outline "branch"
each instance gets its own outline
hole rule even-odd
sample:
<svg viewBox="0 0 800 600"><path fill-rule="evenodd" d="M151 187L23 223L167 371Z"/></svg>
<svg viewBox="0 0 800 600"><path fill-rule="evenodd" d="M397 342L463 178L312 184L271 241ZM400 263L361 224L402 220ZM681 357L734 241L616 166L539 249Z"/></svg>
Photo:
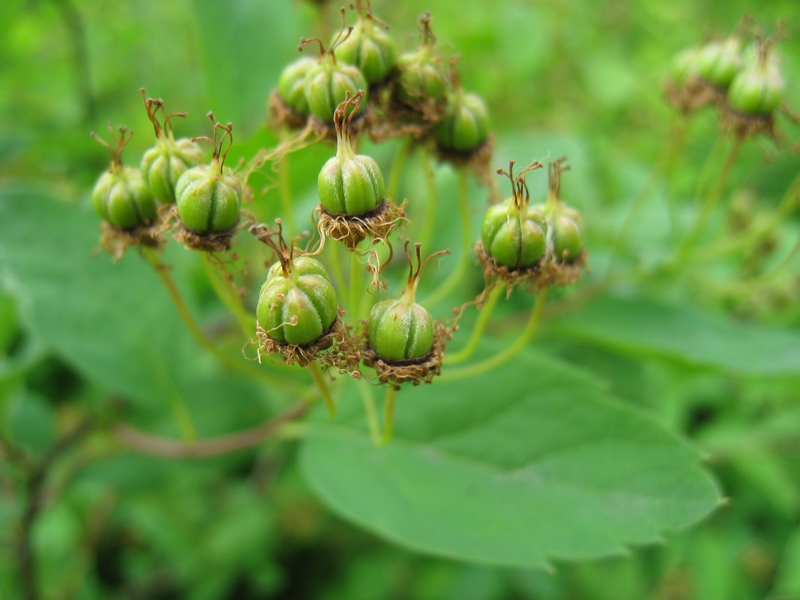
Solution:
<svg viewBox="0 0 800 600"><path fill-rule="evenodd" d="M91 431L94 425L94 418L86 417L78 426L55 443L38 463L34 465L29 475L26 486L26 498L17 541L17 554L22 592L24 600L38 600L40 596L38 591L36 569L36 562L31 543L31 534L34 523L44 503L44 486L49 471L55 462L75 444Z"/></svg>
<svg viewBox="0 0 800 600"><path fill-rule="evenodd" d="M188 443L149 434L127 424L118 424L113 427L113 433L119 443L130 449L147 454L180 459L202 459L227 454L252 448L278 433L284 424L298 419L308 411L312 405L305 402L299 402L260 426L239 432L209 439Z"/></svg>

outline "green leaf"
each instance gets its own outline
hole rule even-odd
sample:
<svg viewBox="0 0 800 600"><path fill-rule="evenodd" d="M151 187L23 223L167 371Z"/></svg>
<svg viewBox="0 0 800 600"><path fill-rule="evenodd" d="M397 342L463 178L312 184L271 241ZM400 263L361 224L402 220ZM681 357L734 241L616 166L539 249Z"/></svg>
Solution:
<svg viewBox="0 0 800 600"><path fill-rule="evenodd" d="M37 394L26 390L14 396L8 404L6 415L9 431L14 442L27 451L36 454L43 454L53 442L55 435L55 420L53 411L46 399Z"/></svg>
<svg viewBox="0 0 800 600"><path fill-rule="evenodd" d="M301 463L310 485L334 511L390 540L424 552L473 561L516 566L544 566L550 558L583 559L624 552L627 545L659 541L662 532L682 527L702 518L720 502L715 487L699 467L697 454L687 445L637 413L611 400L594 380L549 358L526 356L487 377L402 390L398 397L395 438L387 447L375 448L364 430L360 409L334 422L319 424L302 446ZM343 408L359 405L353 386L343 398Z"/></svg>
<svg viewBox="0 0 800 600"><path fill-rule="evenodd" d="M43 340L74 368L107 389L152 408L159 415L170 415L170 404L183 397L194 414L201 432L219 433L256 422L264 417L264 405L258 402L266 392L245 378L232 379L230 374L220 370L207 352L199 347L184 328L173 303L153 269L132 249L115 265L107 254L96 256L99 233L99 218L85 210L59 202L44 192L18 188L0 191L0 283L18 299L21 313L37 337Z"/></svg>
<svg viewBox="0 0 800 600"><path fill-rule="evenodd" d="M796 528L791 534L783 549L778 565L775 579L776 583L772 591L776 598L785 598L788 600L792 598L800 597L800 528Z"/></svg>
<svg viewBox="0 0 800 600"><path fill-rule="evenodd" d="M642 298L626 298L606 296L594 300L579 311L553 324L548 331L586 341L639 357L643 355L665 358L685 364L749 376L800 376L800 334L737 321L687 306L677 306L658 303Z"/></svg>
<svg viewBox="0 0 800 600"><path fill-rule="evenodd" d="M72 365L105 387L144 401L173 396L175 392L173 367L186 336L182 335L173 308L156 275L133 251L115 265L107 255L95 256L99 235L99 219L86 211L57 201L43 192L17 188L0 192L0 283L18 298L20 310L37 336L44 340Z"/></svg>
<svg viewBox="0 0 800 600"><path fill-rule="evenodd" d="M200 63L205 67L207 98L219 119L224 122L233 121L238 131L255 129L264 119L268 97L284 66L301 55L297 51L298 38L303 35L295 6L287 2L263 2L259 0L238 0L234 2L219 2L215 0L192 0L191 5L199 30Z"/></svg>

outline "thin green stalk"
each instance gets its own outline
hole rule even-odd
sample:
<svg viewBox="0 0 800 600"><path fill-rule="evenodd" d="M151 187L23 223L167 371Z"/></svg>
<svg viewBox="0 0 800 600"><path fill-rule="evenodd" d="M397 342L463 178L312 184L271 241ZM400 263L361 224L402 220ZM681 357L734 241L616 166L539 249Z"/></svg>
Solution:
<svg viewBox="0 0 800 600"><path fill-rule="evenodd" d="M283 219L289 230L290 236L295 235L297 230L292 199L290 170L289 167L289 157L287 153L279 160L277 165L280 201Z"/></svg>
<svg viewBox="0 0 800 600"><path fill-rule="evenodd" d="M676 253L678 263L682 262L692 248L696 239L700 234L705 226L708 218L719 201L733 166L738 156L743 140L741 137L737 136L729 152L722 169L712 190L707 196L705 201L695 221L679 246Z"/></svg>
<svg viewBox="0 0 800 600"><path fill-rule="evenodd" d="M236 319L245 339L252 337L256 321L256 317L248 312L243 306L238 292L234 289L235 285L228 278L228 272L223 272L224 266L217 260L212 260L210 254L206 252L200 252L205 272L217 296Z"/></svg>
<svg viewBox="0 0 800 600"><path fill-rule="evenodd" d="M432 238L436 223L437 211L437 201L438 197L434 172L430 150L425 145L420 152L420 157L427 194L426 195L426 207L423 225L418 241L421 243L423 248L427 248Z"/></svg>
<svg viewBox="0 0 800 600"><path fill-rule="evenodd" d="M346 281L343 270L340 249L340 242L337 241L330 238L327 243L331 244L330 261L331 269L336 288L339 293L340 298L346 287Z"/></svg>
<svg viewBox="0 0 800 600"><path fill-rule="evenodd" d="M377 414L372 393L372 387L366 380L361 380L357 382L364 406L367 418L371 438L375 446L381 445L382 439L380 433Z"/></svg>
<svg viewBox="0 0 800 600"><path fill-rule="evenodd" d="M336 409L335 404L326 381L317 361L312 361L308 363L308 368L326 406L330 418L333 419L336 417Z"/></svg>
<svg viewBox="0 0 800 600"><path fill-rule="evenodd" d="M462 246L458 264L451 274L422 304L429 306L433 306L443 299L461 283L474 257L472 250L471 223L469 207L469 199L468 172L466 168L461 168L459 172L459 210L462 223Z"/></svg>
<svg viewBox="0 0 800 600"><path fill-rule="evenodd" d="M392 385L387 385L384 405L384 424L383 435L381 441L381 445L385 445L391 441L393 433L394 412L397 389Z"/></svg>
<svg viewBox="0 0 800 600"><path fill-rule="evenodd" d="M720 131L711 150L708 155L706 160L702 167L695 187L694 198L697 199L701 198L706 194L708 183L714 166L719 162L720 156L724 148L725 137L724 133Z"/></svg>
<svg viewBox="0 0 800 600"><path fill-rule="evenodd" d="M481 375L498 367L515 357L526 345L536 332L541 320L548 293L547 287L538 294L528 322L520 335L514 343L498 354L483 361L465 366L454 370L447 370L438 378L442 381L453 381Z"/></svg>
<svg viewBox="0 0 800 600"><path fill-rule="evenodd" d="M360 318L361 295L366 292L362 288L363 284L363 271L362 266L359 260L357 249L350 251L350 303L353 318Z"/></svg>
<svg viewBox="0 0 800 600"><path fill-rule="evenodd" d="M274 378L260 370L251 368L245 364L232 359L213 344L204 334L192 316L176 285L169 272L169 267L163 263L155 250L150 248L142 248L142 254L156 272L164 284L184 324L196 342L210 353L228 368L259 380L268 385L294 391L300 390L301 386L286 378Z"/></svg>
<svg viewBox="0 0 800 600"><path fill-rule="evenodd" d="M399 191L399 187L407 156L409 155L412 141L412 138L408 137L403 139L398 147L391 167L390 174L386 188L389 196L396 199Z"/></svg>
<svg viewBox="0 0 800 600"><path fill-rule="evenodd" d="M476 349L479 343L489 319L505 287L501 285L497 285L492 289L481 310L470 337L466 345L460 350L450 355L446 355L446 365L454 365L463 362L470 358Z"/></svg>

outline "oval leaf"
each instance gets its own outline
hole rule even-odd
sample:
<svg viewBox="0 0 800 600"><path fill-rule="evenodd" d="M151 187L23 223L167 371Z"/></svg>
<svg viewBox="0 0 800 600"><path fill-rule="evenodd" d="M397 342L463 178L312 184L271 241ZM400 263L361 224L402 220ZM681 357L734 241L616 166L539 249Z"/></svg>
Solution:
<svg viewBox="0 0 800 600"><path fill-rule="evenodd" d="M301 461L308 481L324 501L338 513L388 539L425 552L467 560L514 566L544 566L549 559L587 559L624 551L626 545L657 541L663 531L683 527L703 517L720 502L714 485L700 469L698 456L689 446L631 409L610 400L593 380L550 359L526 357L486 377L455 383L440 382L399 392L394 441L382 448L374 447L363 427L364 415L358 410L336 422L318 424L302 448ZM351 385L342 405L358 405L356 390Z"/></svg>
<svg viewBox="0 0 800 600"><path fill-rule="evenodd" d="M554 324L551 331L638 356L645 355L667 358L681 363L744 375L759 376L768 375L794 377L800 376L800 334L753 324L744 323L687 306L676 306L658 303L642 298L625 298L608 296L595 299L581 310Z"/></svg>

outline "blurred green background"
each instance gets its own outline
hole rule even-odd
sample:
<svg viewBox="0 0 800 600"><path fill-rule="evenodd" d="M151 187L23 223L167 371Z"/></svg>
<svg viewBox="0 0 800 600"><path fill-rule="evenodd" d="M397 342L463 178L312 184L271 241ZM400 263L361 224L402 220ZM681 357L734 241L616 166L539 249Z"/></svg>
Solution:
<svg viewBox="0 0 800 600"><path fill-rule="evenodd" d="M655 546L633 549L631 555L578 564L557 561L549 571L488 567L429 557L399 548L336 517L312 495L296 467L294 443L265 445L254 452L197 462L154 459L114 449L101 437L65 456L49 473L32 539L43 598L261 598L502 600L507 599L675 600L800 599L800 386L797 377L738 376L724 356L691 358L681 331L639 345L592 326L592 312L572 323L557 323L543 335L555 354L601 376L614 393L671 430L692 440L706 455L728 503L704 522ZM442 49L461 55L460 71L465 87L484 95L492 112L498 164L569 154L574 169L565 180L565 196L584 212L592 257L588 286L606 282L638 299L669 300L720 319L742 318L755 328L766 324L797 339L800 316L796 270L771 294L740 301L716 290L704 274L642 282L635 274L670 247L663 210L648 207L638 216L618 263L607 267L617 231L657 159L674 117L660 96L661 83L672 55L715 34L728 35L746 12L769 30L786 17L789 35L781 44L788 102L800 110L800 14L796 0L757 2L590 0L466 2L374 1L374 7L403 49L416 44L415 18L428 9ZM107 164L107 152L88 137L89 131L105 132L109 119L137 132L125 154L135 158L153 142L138 88L190 116L176 127L179 136L206 132L205 112L236 125L233 161L275 140L265 129L267 99L282 68L297 56L297 39L319 34L325 41L338 24L337 6L286 0L131 0L3 0L0 11L0 189L42 190L85 210L92 184ZM69 344L59 344L59 327L91 328L91 322L69 325L58 321L58 289L43 321L52 324L45 337L31 322L35 311L5 275L3 260L17 264L29 250L0 242L0 425L30 456L41 458L87 409L107 403L109 382L87 376L69 360ZM21 599L18 534L25 517L23 499L32 479L5 450L0 468L0 598ZM746 145L731 182L760 210L776 204L799 169L800 161L765 138ZM275 408L254 389L195 383L207 432L225 431L263 420ZM697 116L668 189L687 212L699 171L717 140L718 120L710 112ZM69 245L69 235L32 224L19 238L49 240L49 269L57 274L60 244ZM169 433L168 407L140 404L134 414L137 424ZM295 168L295 192L301 198L313 197L316 175L303 182L303 165L320 163L318 154ZM216 319L199 272L188 276L209 321ZM797 239L797 215L778 234L778 247ZM797 127L779 118L785 149L797 140ZM197 354L190 342L174 351L181 357ZM154 334L156 346L172 338L170 330ZM532 178L532 188L541 194L544 178Z"/></svg>

